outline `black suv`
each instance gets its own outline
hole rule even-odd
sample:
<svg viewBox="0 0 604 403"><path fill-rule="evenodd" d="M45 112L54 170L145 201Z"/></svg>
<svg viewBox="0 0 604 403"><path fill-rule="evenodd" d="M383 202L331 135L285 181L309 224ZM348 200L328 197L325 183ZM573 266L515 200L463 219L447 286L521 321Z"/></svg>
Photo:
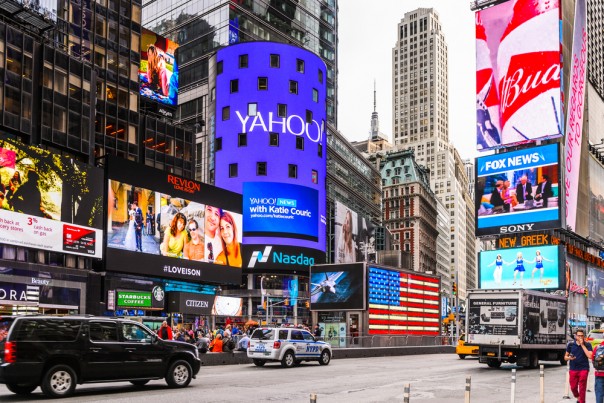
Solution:
<svg viewBox="0 0 604 403"><path fill-rule="evenodd" d="M154 379L164 378L170 387L186 387L200 370L200 360L195 346L182 342L162 340L150 330L138 322L122 319L86 316L51 317L47 316L25 316L0 319L9 328L7 337L0 337L0 383L4 383L10 391L19 394L29 394L39 385L45 395L52 397L64 397L73 393L77 384L99 382L130 381L133 385L141 386Z"/></svg>

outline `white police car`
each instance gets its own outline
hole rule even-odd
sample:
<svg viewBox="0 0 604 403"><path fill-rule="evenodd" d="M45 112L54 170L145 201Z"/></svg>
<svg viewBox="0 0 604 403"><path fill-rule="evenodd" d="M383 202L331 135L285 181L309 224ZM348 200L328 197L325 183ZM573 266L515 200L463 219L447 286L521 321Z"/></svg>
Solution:
<svg viewBox="0 0 604 403"><path fill-rule="evenodd" d="M255 366L262 366L268 361L280 361L282 366L288 368L292 367L303 361L317 361L322 365L328 365L332 356L332 350L330 345L322 341L317 341L311 333L302 329L290 328L257 328L252 334L249 346L247 352L248 357L253 359Z"/></svg>

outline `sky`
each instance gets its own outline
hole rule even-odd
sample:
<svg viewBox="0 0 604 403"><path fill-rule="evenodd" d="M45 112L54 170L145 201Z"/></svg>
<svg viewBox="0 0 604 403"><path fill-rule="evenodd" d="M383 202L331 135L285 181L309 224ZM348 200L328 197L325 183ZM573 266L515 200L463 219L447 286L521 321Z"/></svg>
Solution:
<svg viewBox="0 0 604 403"><path fill-rule="evenodd" d="M338 129L350 141L365 141L369 136L374 97L374 79L377 92L377 109L381 131L392 141L392 51L397 39L398 25L406 13L419 8L434 8L438 14L448 47L449 115L449 140L458 150L463 158L476 158L479 154L476 149L475 102L475 42L474 13L470 9L470 0L383 0L368 2L357 0L344 0L339 2L338 25L339 42L338 47L338 93L339 97L338 112Z"/></svg>

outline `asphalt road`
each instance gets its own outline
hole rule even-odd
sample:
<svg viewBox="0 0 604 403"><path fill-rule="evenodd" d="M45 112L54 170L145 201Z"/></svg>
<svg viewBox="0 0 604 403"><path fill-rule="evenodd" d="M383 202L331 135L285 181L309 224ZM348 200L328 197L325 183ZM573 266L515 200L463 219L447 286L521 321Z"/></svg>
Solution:
<svg viewBox="0 0 604 403"><path fill-rule="evenodd" d="M117 383L78 385L75 395L69 399L61 399L56 401L85 402L213 402L309 402L310 393L317 393L317 403L330 402L403 402L404 386L408 382L411 386L410 402L464 402L466 376L471 376L471 402L511 402L510 384L512 368L517 368L516 402L539 403L540 392L539 371L504 365L499 369L491 369L471 358L463 360L452 354L434 355L334 360L327 366L320 366L316 363L304 363L299 367L285 369L276 363L261 368L250 365L239 365L204 367L187 389L168 389L164 381L154 381L139 389L127 383ZM545 403L574 403L576 399L564 400L566 368L555 363L543 362L545 366ZM0 384L0 402L27 402L45 399L39 388L26 400L13 394ZM593 374L591 372L588 385L587 403L596 402L593 390Z"/></svg>

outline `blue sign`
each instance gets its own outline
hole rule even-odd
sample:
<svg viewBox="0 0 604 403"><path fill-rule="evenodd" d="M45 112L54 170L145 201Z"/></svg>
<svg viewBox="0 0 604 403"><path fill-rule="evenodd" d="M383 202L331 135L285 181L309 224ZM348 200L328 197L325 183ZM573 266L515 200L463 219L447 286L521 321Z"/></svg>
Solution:
<svg viewBox="0 0 604 403"><path fill-rule="evenodd" d="M319 222L318 217L318 191L308 187L290 184L266 182L246 182L243 186L243 220L244 236L273 236L285 238L293 238L314 240L318 239Z"/></svg>
<svg viewBox="0 0 604 403"><path fill-rule="evenodd" d="M290 279L288 283L289 294L290 298L290 306L294 306L296 303L299 293L299 288L298 279Z"/></svg>
<svg viewBox="0 0 604 403"><path fill-rule="evenodd" d="M479 252L479 289L515 289L519 288L530 289L545 289L556 290L565 286L563 264L560 246L556 245L547 245L537 247L515 248Z"/></svg>

